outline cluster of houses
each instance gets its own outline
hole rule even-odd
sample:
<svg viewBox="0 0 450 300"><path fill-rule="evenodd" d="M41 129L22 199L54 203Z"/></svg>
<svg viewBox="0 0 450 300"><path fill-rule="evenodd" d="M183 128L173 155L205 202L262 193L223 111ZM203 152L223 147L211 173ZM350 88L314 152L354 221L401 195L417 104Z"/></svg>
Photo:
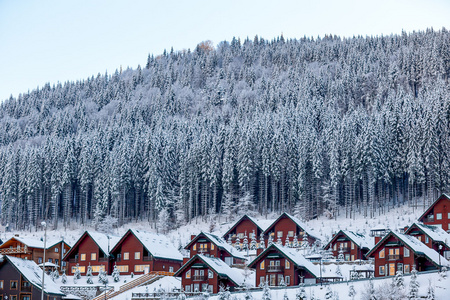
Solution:
<svg viewBox="0 0 450 300"><path fill-rule="evenodd" d="M306 224L288 213L283 213L275 221L257 220L247 215L242 216L220 237L204 231L192 236L183 251L189 255L185 258L166 236L130 229L121 238L86 230L72 247L63 240L46 241L45 266L65 271L69 276L78 273L85 276L89 265L94 276L103 271L109 275L115 267L124 275L137 275L163 271L167 275L181 277L182 287L185 292L203 292L218 293L221 286L232 290L245 284L259 286L266 282L271 286L291 286L329 281L342 280L342 276L322 274L319 264L325 259L336 257L338 261L359 262L370 259L374 261L374 267L365 271L376 277L395 275L399 271L409 274L414 268L419 272L438 269L449 265L450 247L449 221L450 217L450 198L444 193L424 212L417 222L405 228L402 233L381 228L372 228L370 236L346 230L339 230L323 248L323 243ZM20 296L24 300L33 299L32 295L41 293L37 269L43 265L44 253L44 241L21 237L16 235L0 245L0 254L4 255L0 265L0 300L3 300L3 294ZM62 293L46 286L47 299L61 299ZM255 269L255 278L250 283L245 269ZM308 255L312 247L319 255Z"/></svg>

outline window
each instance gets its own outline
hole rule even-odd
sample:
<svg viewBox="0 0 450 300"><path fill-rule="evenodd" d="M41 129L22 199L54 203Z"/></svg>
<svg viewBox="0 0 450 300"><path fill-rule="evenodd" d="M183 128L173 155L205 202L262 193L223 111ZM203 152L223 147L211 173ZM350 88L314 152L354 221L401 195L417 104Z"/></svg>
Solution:
<svg viewBox="0 0 450 300"><path fill-rule="evenodd" d="M404 266L404 273L406 274L410 273L410 265L406 264Z"/></svg>
<svg viewBox="0 0 450 300"><path fill-rule="evenodd" d="M80 271L80 273L85 273L86 269L86 267L84 266L78 266L78 268ZM76 266L72 266L72 273L75 273L77 269L77 268Z"/></svg>
<svg viewBox="0 0 450 300"><path fill-rule="evenodd" d="M125 260L129 260L129 252L124 252L123 255L123 259Z"/></svg>
<svg viewBox="0 0 450 300"><path fill-rule="evenodd" d="M436 216L436 220L442 220L442 213L437 213Z"/></svg>
<svg viewBox="0 0 450 300"><path fill-rule="evenodd" d="M0 289L3 289L4 287L4 280L0 280Z"/></svg>
<svg viewBox="0 0 450 300"><path fill-rule="evenodd" d="M351 261L354 261L355 260L355 256L353 255L351 255Z"/></svg>
<svg viewBox="0 0 450 300"><path fill-rule="evenodd" d="M380 250L379 255L380 260L381 258L385 258L385 249L383 248L384 249Z"/></svg>
<svg viewBox="0 0 450 300"><path fill-rule="evenodd" d="M140 252L135 252L134 258L135 260L139 260L140 258Z"/></svg>
<svg viewBox="0 0 450 300"><path fill-rule="evenodd" d="M271 286L275 286L276 284L276 276L275 274L271 274L270 277L269 285Z"/></svg>
<svg viewBox="0 0 450 300"><path fill-rule="evenodd" d="M188 270L186 273L186 279L190 279L191 277L191 270Z"/></svg>
<svg viewBox="0 0 450 300"><path fill-rule="evenodd" d="M196 251L196 244L193 245L193 250Z"/></svg>
<svg viewBox="0 0 450 300"><path fill-rule="evenodd" d="M215 248L214 244L211 243L211 250L214 250Z"/></svg>
<svg viewBox="0 0 450 300"><path fill-rule="evenodd" d="M351 247L352 251L354 248L354 244L355 243L351 242ZM352 258L352 260L353 260L353 259Z"/></svg>
<svg viewBox="0 0 450 300"><path fill-rule="evenodd" d="M265 261L262 261L260 264L260 269L263 270L264 270L265 266Z"/></svg>
<svg viewBox="0 0 450 300"><path fill-rule="evenodd" d="M16 280L11 280L10 283L10 289L12 290L16 290L18 287L18 281Z"/></svg>
<svg viewBox="0 0 450 300"><path fill-rule="evenodd" d="M62 267L63 265L65 268L66 264L66 261L63 261L62 263Z"/></svg>
<svg viewBox="0 0 450 300"><path fill-rule="evenodd" d="M22 295L21 298L21 300L31 300L31 296L29 295Z"/></svg>
<svg viewBox="0 0 450 300"><path fill-rule="evenodd" d="M185 286L185 292L189 292L187 293L191 292L191 287L192 286L189 285Z"/></svg>
<svg viewBox="0 0 450 300"><path fill-rule="evenodd" d="M398 263L397 266L397 271L399 271L403 272L403 264L402 263Z"/></svg>
<svg viewBox="0 0 450 300"><path fill-rule="evenodd" d="M294 235L294 231L288 231L288 237L293 237Z"/></svg>
<svg viewBox="0 0 450 300"><path fill-rule="evenodd" d="M42 257L38 257L38 264L41 264L43 260Z"/></svg>
<svg viewBox="0 0 450 300"><path fill-rule="evenodd" d="M105 270L105 266L103 265L99 265L101 266L92 266L92 272L100 272L100 270L106 271Z"/></svg>
<svg viewBox="0 0 450 300"><path fill-rule="evenodd" d="M278 231L277 233L277 237L280 238L284 237L283 236L283 232L282 231Z"/></svg>
<svg viewBox="0 0 450 300"><path fill-rule="evenodd" d="M55 259L55 264L58 265L59 264L59 260L57 259Z"/></svg>
<svg viewBox="0 0 450 300"><path fill-rule="evenodd" d="M449 211L447 218L448 219L450 219L450 213Z"/></svg>
<svg viewBox="0 0 450 300"><path fill-rule="evenodd" d="M345 261L349 261L350 259L350 254L345 254Z"/></svg>
<svg viewBox="0 0 450 300"><path fill-rule="evenodd" d="M52 258L49 258L48 261L50 263L54 262L53 261Z"/></svg>
<svg viewBox="0 0 450 300"><path fill-rule="evenodd" d="M389 266L389 275L392 276L396 275L395 263L390 263Z"/></svg>
<svg viewBox="0 0 450 300"><path fill-rule="evenodd" d="M59 248L55 247L54 252L57 253L59 252Z"/></svg>
<svg viewBox="0 0 450 300"><path fill-rule="evenodd" d="M208 270L208 278L213 278L214 276L213 272L210 270Z"/></svg>
<svg viewBox="0 0 450 300"><path fill-rule="evenodd" d="M10 300L17 300L17 295L11 295L10 298L11 296Z"/></svg>
<svg viewBox="0 0 450 300"><path fill-rule="evenodd" d="M92 261L96 261L97 259L97 253L91 253L91 259Z"/></svg>
<svg viewBox="0 0 450 300"><path fill-rule="evenodd" d="M149 271L150 267L149 265L135 265L135 272L144 272L146 268L147 268Z"/></svg>
<svg viewBox="0 0 450 300"><path fill-rule="evenodd" d="M420 235L416 237L419 239L417 240L422 241L422 237Z"/></svg>
<svg viewBox="0 0 450 300"><path fill-rule="evenodd" d="M208 284L207 283L203 283L202 286L202 292L204 292L208 290Z"/></svg>
<svg viewBox="0 0 450 300"><path fill-rule="evenodd" d="M429 237L427 236L425 236L425 243L429 243Z"/></svg>
<svg viewBox="0 0 450 300"><path fill-rule="evenodd" d="M27 281L22 281L22 287L29 287L32 285Z"/></svg>
<svg viewBox="0 0 450 300"><path fill-rule="evenodd" d="M285 283L288 287L290 284L290 276L285 276Z"/></svg>
<svg viewBox="0 0 450 300"><path fill-rule="evenodd" d="M194 291L195 292L199 292L199 286L200 288L199 284L195 284L193 285Z"/></svg>
<svg viewBox="0 0 450 300"><path fill-rule="evenodd" d="M118 269L120 273L124 273L129 271L129 266L127 265L117 265L117 269Z"/></svg>
<svg viewBox="0 0 450 300"><path fill-rule="evenodd" d="M337 244L334 244L333 249L335 252L337 249Z"/></svg>
<svg viewBox="0 0 450 300"><path fill-rule="evenodd" d="M285 267L286 269L290 269L290 262L287 260L285 260Z"/></svg>
<svg viewBox="0 0 450 300"><path fill-rule="evenodd" d="M265 278L266 277L262 276L260 278L260 285L264 284L265 282Z"/></svg>
<svg viewBox="0 0 450 300"><path fill-rule="evenodd" d="M173 273L174 271L174 267L172 266L169 267L169 272Z"/></svg>
<svg viewBox="0 0 450 300"><path fill-rule="evenodd" d="M80 256L80 260L83 261L87 260L86 259L86 254L84 253L83 252Z"/></svg>
<svg viewBox="0 0 450 300"><path fill-rule="evenodd" d="M245 238L244 237L244 233L238 233L237 236L241 239Z"/></svg>
<svg viewBox="0 0 450 300"><path fill-rule="evenodd" d="M209 285L208 287L208 291L211 295L213 292L213 285Z"/></svg>
<svg viewBox="0 0 450 300"><path fill-rule="evenodd" d="M379 266L379 275L385 275L385 266Z"/></svg>
<svg viewBox="0 0 450 300"><path fill-rule="evenodd" d="M282 274L278 274L278 285L280 286L282 282L283 280L284 282L284 276Z"/></svg>

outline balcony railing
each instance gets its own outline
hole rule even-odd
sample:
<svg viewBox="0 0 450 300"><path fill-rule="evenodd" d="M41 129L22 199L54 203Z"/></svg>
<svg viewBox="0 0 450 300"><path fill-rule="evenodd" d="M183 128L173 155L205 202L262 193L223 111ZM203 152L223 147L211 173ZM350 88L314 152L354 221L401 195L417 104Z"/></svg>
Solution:
<svg viewBox="0 0 450 300"><path fill-rule="evenodd" d="M150 256L143 256L143 261L151 261L152 259L152 257Z"/></svg>
<svg viewBox="0 0 450 300"><path fill-rule="evenodd" d="M388 260L400 260L402 257L399 255L394 255L390 254L389 256L388 254Z"/></svg>
<svg viewBox="0 0 450 300"><path fill-rule="evenodd" d="M69 263L77 263L78 261L78 259L76 258L71 258L73 259L69 259Z"/></svg>
<svg viewBox="0 0 450 300"><path fill-rule="evenodd" d="M280 272L282 271L282 267L280 266L269 266L271 265L267 266L267 271L270 272Z"/></svg>
<svg viewBox="0 0 450 300"><path fill-rule="evenodd" d="M207 248L206 249L204 248L200 248L198 251L198 253L205 253L209 252Z"/></svg>
<svg viewBox="0 0 450 300"><path fill-rule="evenodd" d="M423 219L423 223L434 222L435 220L434 216L430 217L426 217Z"/></svg>
<svg viewBox="0 0 450 300"><path fill-rule="evenodd" d="M32 287L30 286L24 286L22 287L21 288L21 292L31 292L32 291Z"/></svg>
<svg viewBox="0 0 450 300"><path fill-rule="evenodd" d="M343 248L339 248L338 251L341 251L342 249L342 252L349 252L350 251L350 247L341 247Z"/></svg>
<svg viewBox="0 0 450 300"><path fill-rule="evenodd" d="M205 281L207 280L207 276L201 275L194 275L193 277L193 281Z"/></svg>
<svg viewBox="0 0 450 300"><path fill-rule="evenodd" d="M107 262L108 260L108 258L106 257L101 257L97 260L100 262Z"/></svg>
<svg viewBox="0 0 450 300"><path fill-rule="evenodd" d="M6 255L11 254L25 254L29 252L27 248L28 247L18 247L14 248L10 248L0 249L0 254Z"/></svg>

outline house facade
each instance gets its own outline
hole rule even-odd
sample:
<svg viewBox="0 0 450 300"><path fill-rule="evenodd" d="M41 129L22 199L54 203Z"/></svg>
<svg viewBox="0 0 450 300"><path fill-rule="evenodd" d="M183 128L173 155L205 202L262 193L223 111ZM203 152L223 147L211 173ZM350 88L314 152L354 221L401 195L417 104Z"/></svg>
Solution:
<svg viewBox="0 0 450 300"><path fill-rule="evenodd" d="M323 248L326 250L330 250L335 258L341 259L346 261L365 260L367 259L365 255L374 245L373 239L371 237L345 230L340 230L338 233L334 234L332 238L328 244Z"/></svg>
<svg viewBox="0 0 450 300"><path fill-rule="evenodd" d="M42 291L39 285L35 284L42 282L42 269L40 269L34 261L19 258L5 255L3 260L0 264L0 299L17 300L40 300ZM44 290L44 299L49 300L61 300L65 295L56 287L50 284L45 284L46 288ZM45 275L45 282L52 282L50 276Z"/></svg>
<svg viewBox="0 0 450 300"><path fill-rule="evenodd" d="M244 285L244 278L240 271L227 265L224 261L216 257L210 257L200 254L195 255L188 261L176 272L174 276L181 277L182 287L186 293L195 292L207 292L215 294L219 292L221 286L228 288L232 291L237 287Z"/></svg>
<svg viewBox="0 0 450 300"><path fill-rule="evenodd" d="M237 250L220 238L218 236L207 233L202 232L196 236L192 236L191 240L185 249L189 251L191 258L198 254L210 257L215 257L220 259L230 266L235 265L244 264L245 258Z"/></svg>
<svg viewBox="0 0 450 300"><path fill-rule="evenodd" d="M249 265L250 268L254 268L256 271L256 286L259 286L267 281L270 286L280 286L284 284L287 286L295 286L301 283L312 284L317 283L320 277L319 268L305 258L298 252L294 249L275 244L272 244L258 255Z"/></svg>
<svg viewBox="0 0 450 300"><path fill-rule="evenodd" d="M137 230L130 229L125 234L110 252L113 258L115 264L118 268L121 274L125 275L136 274L143 274L154 271L168 272L173 274L182 266L183 258L181 254L165 236L160 235Z"/></svg>
<svg viewBox="0 0 450 300"><path fill-rule="evenodd" d="M73 275L78 268L82 275L85 275L89 265L91 266L93 275L97 275L102 269L109 274L112 272L112 261L108 251L113 248L118 241L118 237L112 236L108 236L104 234L95 232L90 232L86 231L64 257L64 261L66 262L67 272L68 275Z"/></svg>
<svg viewBox="0 0 450 300"><path fill-rule="evenodd" d="M418 220L423 223L429 225L437 225L441 227L445 232L450 232L449 221L450 223L450 197L446 194L442 194L419 218Z"/></svg>
<svg viewBox="0 0 450 300"><path fill-rule="evenodd" d="M16 235L0 245L0 254L34 261L37 265L43 263L44 255L44 242L38 239L27 238ZM45 257L46 263L48 262L57 265L60 269L64 268L63 258L66 253L70 250L70 246L62 240L48 240L45 246L46 246Z"/></svg>
<svg viewBox="0 0 450 300"><path fill-rule="evenodd" d="M235 222L232 226L222 237L224 240L229 241L234 244L237 238L239 238L241 245L245 236L250 241L251 238L258 239L260 238L261 233L263 233L267 226L267 222L257 220L247 215L243 215L239 220Z"/></svg>
<svg viewBox="0 0 450 300"><path fill-rule="evenodd" d="M438 252L442 255L447 259L450 259L450 234L444 231L440 226L432 225L427 225L420 223L414 223L405 230L405 234L412 236L416 238L424 244Z"/></svg>
<svg viewBox="0 0 450 300"><path fill-rule="evenodd" d="M270 236L273 242L281 241L282 244L286 246L287 239L292 247L293 240L296 236L300 244L307 242L310 246L316 242L320 242L320 239L314 235L311 229L298 219L291 215L286 213L282 213L264 232L265 239L266 245Z"/></svg>
<svg viewBox="0 0 450 300"><path fill-rule="evenodd" d="M396 272L400 271L405 274L409 274L413 268L419 272L438 269L441 266L446 266L450 263L446 259L417 239L408 235L397 233L391 231L374 246L367 254L368 257L374 257L375 261L375 277L391 276L395 276Z"/></svg>

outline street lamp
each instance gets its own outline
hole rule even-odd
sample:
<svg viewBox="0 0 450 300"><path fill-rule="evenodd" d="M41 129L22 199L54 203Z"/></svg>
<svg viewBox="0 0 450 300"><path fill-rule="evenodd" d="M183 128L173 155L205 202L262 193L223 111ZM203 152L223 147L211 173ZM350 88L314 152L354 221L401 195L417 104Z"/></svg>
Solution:
<svg viewBox="0 0 450 300"><path fill-rule="evenodd" d="M44 287L45 273L45 269L46 251L46 237L47 225L45 221L42 221L41 224L44 228L44 243L43 260L43 265L42 282L41 299L42 300L44 300Z"/></svg>
<svg viewBox="0 0 450 300"><path fill-rule="evenodd" d="M440 272L442 271L441 262L441 256L442 244L440 244L438 248L439 250L438 255L439 253L439 268Z"/></svg>

